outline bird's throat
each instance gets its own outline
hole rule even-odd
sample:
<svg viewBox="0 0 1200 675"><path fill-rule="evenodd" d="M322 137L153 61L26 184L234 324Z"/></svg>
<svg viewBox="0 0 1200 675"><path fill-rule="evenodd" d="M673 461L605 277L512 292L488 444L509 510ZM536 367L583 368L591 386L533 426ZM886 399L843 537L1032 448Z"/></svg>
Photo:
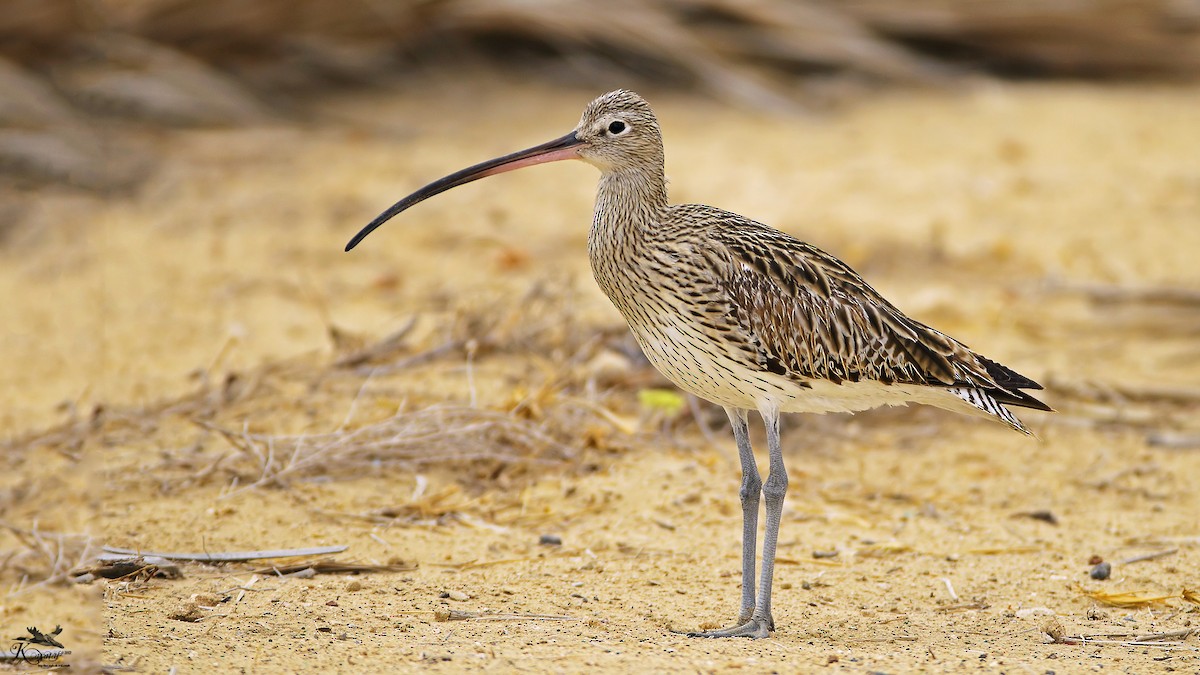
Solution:
<svg viewBox="0 0 1200 675"><path fill-rule="evenodd" d="M591 235L590 240L602 239L605 244L613 245L632 244L642 239L660 218L667 205L666 180L660 171L609 171L602 174L598 187Z"/></svg>

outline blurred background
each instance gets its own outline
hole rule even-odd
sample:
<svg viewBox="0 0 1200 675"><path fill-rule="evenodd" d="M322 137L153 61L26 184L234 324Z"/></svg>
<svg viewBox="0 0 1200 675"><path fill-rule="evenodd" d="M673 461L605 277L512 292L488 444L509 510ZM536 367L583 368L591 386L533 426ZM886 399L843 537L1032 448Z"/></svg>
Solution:
<svg viewBox="0 0 1200 675"><path fill-rule="evenodd" d="M104 193L133 190L161 159L144 131L254 124L266 119L304 117L308 101L350 89L400 87L434 73L477 71L596 91L614 86L671 88L756 109L794 110L824 107L880 86L951 87L977 75L1022 79L1072 78L1105 81L1192 81L1200 72L1200 3L1196 0L1017 0L1005 2L959 2L952 0L616 0L599 4L585 0L255 0L6 0L0 16L0 177L6 202L0 213L0 227L13 224L22 213L23 190L47 185Z"/></svg>

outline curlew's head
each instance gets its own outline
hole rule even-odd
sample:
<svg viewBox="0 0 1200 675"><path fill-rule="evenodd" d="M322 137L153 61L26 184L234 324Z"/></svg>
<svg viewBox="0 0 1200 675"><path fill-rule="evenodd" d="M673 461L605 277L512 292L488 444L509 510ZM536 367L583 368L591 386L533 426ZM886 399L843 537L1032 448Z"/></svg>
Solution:
<svg viewBox="0 0 1200 675"><path fill-rule="evenodd" d="M661 170L663 162L663 149L659 125L648 103L636 93L626 90L617 90L598 97L587 106L574 133L582 142L578 152L579 157L604 172L628 170Z"/></svg>
<svg viewBox="0 0 1200 675"><path fill-rule="evenodd" d="M489 176L537 164L570 159L580 159L597 167L603 174L629 172L662 172L664 163L661 135L657 121L648 103L636 93L626 90L616 90L600 96L588 105L575 130L555 140L466 168L431 183L404 198L378 216L351 239L344 250L351 250L376 228L410 207L428 198L455 187Z"/></svg>

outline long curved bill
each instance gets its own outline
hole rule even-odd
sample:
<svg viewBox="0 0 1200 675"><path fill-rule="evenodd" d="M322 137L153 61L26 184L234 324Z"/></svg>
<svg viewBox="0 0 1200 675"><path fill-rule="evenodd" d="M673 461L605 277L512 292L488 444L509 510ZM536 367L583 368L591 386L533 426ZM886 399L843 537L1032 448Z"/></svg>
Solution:
<svg viewBox="0 0 1200 675"><path fill-rule="evenodd" d="M486 177L538 164L569 159L577 159L579 146L583 143L574 132L540 145L477 164L449 175L431 183L402 199L382 213L356 234L345 247L345 252L353 249L368 235L384 223L417 203L455 187Z"/></svg>

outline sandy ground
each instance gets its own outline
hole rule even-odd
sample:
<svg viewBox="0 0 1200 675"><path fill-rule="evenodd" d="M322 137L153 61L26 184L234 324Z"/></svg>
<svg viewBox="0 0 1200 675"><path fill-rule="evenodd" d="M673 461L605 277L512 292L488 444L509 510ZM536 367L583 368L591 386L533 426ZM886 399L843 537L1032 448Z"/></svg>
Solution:
<svg viewBox="0 0 1200 675"><path fill-rule="evenodd" d="M841 256L904 310L1041 382L1058 414L1023 413L1038 439L940 411L908 409L787 420L785 440L791 478L776 579L776 633L767 641L702 641L671 632L731 623L739 593L739 475L720 412L700 408L710 441L689 414L650 405L644 391L665 385L628 354L619 317L591 282L584 252L595 172L584 164L544 166L447 192L380 230L350 255L340 249L359 226L414 187L464 165L564 134L594 93L469 80L336 99L315 106L309 123L155 136L165 160L138 195L105 201L46 189L0 251L0 418L5 522L26 538L5 533L0 631L61 624L77 668L110 663L143 672L650 671L1041 672L1200 672L1195 635L1178 647L1047 643L1046 631L1124 639L1196 626L1200 613L1180 594L1200 587L1200 388L1200 121L1200 89L982 85L962 92L872 95L836 112L799 118L762 117L675 95L647 92L664 126L674 201L706 201L772 224ZM496 460L508 437L444 442L447 454L493 453L483 461L332 462L256 487L264 461L245 434L343 434L403 413L449 404L506 414L549 430L562 445L554 455ZM253 573L253 565L183 566L183 578L36 585L55 556L55 533L150 551L221 551L347 544L338 560L398 565L397 571L291 578ZM332 368L332 362L399 329L415 317L401 349L373 365L408 364L392 372ZM1087 595L1130 591L1159 600L1112 607ZM1087 577L1094 556L1116 563L1107 582ZM83 539L64 537L64 570ZM1164 550L1173 554L1120 565L1120 561ZM1048 510L1058 524L1027 516Z"/></svg>

